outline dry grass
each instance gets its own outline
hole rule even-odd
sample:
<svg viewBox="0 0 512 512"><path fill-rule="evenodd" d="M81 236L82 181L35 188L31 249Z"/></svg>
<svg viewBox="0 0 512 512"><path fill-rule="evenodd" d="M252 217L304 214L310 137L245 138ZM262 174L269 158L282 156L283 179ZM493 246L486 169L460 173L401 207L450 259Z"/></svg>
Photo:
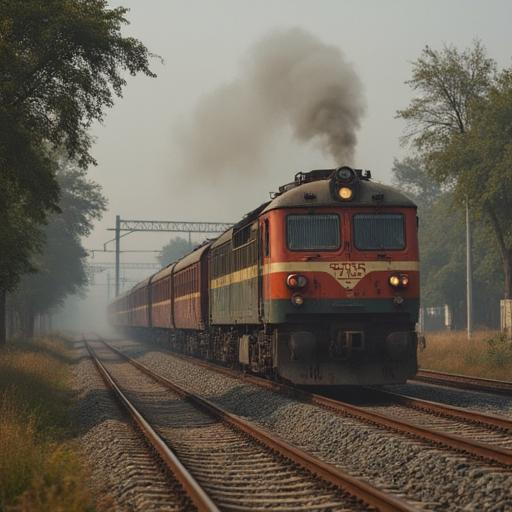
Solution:
<svg viewBox="0 0 512 512"><path fill-rule="evenodd" d="M512 380L512 343L502 338L498 332L488 331L482 331L474 333L472 340L468 342L465 331L459 331L445 332L426 333L426 349L419 352L419 363L421 368L430 369L501 380Z"/></svg>
<svg viewBox="0 0 512 512"><path fill-rule="evenodd" d="M84 485L84 474L73 437L73 426L70 415L70 406L73 400L73 395L70 389L70 371L64 342L54 339L46 339L35 342L14 342L0 352L0 511L50 511L83 512L93 510L92 501Z"/></svg>

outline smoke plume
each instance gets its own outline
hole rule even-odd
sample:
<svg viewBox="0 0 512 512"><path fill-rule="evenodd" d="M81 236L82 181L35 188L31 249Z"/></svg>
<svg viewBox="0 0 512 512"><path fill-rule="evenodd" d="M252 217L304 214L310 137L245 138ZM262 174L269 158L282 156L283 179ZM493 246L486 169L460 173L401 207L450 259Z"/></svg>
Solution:
<svg viewBox="0 0 512 512"><path fill-rule="evenodd" d="M219 173L231 170L253 169L263 155L266 144L278 130L288 126L297 140L301 142L315 141L331 155L335 164L352 163L360 121L365 109L361 83L352 65L347 62L339 49L325 44L308 32L297 28L270 34L251 48L236 80L220 87L200 100L189 124L182 129L179 140L187 170Z"/></svg>

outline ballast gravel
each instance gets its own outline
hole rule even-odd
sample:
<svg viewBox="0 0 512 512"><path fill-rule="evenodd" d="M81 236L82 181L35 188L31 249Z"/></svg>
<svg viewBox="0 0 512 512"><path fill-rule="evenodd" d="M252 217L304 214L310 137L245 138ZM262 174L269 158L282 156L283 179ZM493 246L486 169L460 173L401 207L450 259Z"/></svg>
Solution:
<svg viewBox="0 0 512 512"><path fill-rule="evenodd" d="M190 504L178 483L172 480L156 463L148 448L118 405L96 370L82 342L74 342L75 363L73 370L77 400L74 413L79 428L81 448L88 466L92 490L96 498L96 510L101 511L181 511L190 510Z"/></svg>
<svg viewBox="0 0 512 512"><path fill-rule="evenodd" d="M506 396L489 393L428 384L412 382L403 385L385 386L383 389L427 400L434 401L478 411L484 413L512 417L512 398Z"/></svg>
<svg viewBox="0 0 512 512"><path fill-rule="evenodd" d="M320 458L372 483L418 504L419 508L427 510L468 511L512 511L512 471L479 461L469 456L440 448L324 409L318 406L301 402L174 357L168 350L154 344L144 344L131 340L115 340L111 344L161 374L239 415L245 417Z"/></svg>

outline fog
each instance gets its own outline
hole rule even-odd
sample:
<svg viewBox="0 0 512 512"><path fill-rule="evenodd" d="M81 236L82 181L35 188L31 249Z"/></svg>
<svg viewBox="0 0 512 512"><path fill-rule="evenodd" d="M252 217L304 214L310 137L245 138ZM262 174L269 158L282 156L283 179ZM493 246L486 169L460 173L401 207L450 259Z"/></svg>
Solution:
<svg viewBox="0 0 512 512"><path fill-rule="evenodd" d="M436 49L449 42L463 48L478 37L501 67L510 65L512 4L508 1L374 0L281 0L277 2L247 0L187 1L154 0L150 2L123 0L109 2L113 6L123 5L129 8L127 34L139 38L164 61L154 60L153 67L159 78L128 77L124 96L106 116L104 123L92 129L96 142L92 152L99 165L90 169L90 176L102 185L110 207L84 246L99 250L111 237L116 213L127 219L235 221L269 197L268 193L287 181L298 171L333 166L347 162L372 171L375 180L389 182L393 158L403 156L406 150L399 145L404 123L394 117L396 110L405 107L412 95L405 82L410 76L410 64L427 44ZM172 234L134 233L122 239L122 250L159 250ZM108 300L107 271L97 275L89 293L95 305ZM123 262L154 262L154 252L122 253ZM150 272L125 270L125 287ZM95 262L113 262L113 253L95 253ZM337 100L333 104L316 100L334 90Z"/></svg>

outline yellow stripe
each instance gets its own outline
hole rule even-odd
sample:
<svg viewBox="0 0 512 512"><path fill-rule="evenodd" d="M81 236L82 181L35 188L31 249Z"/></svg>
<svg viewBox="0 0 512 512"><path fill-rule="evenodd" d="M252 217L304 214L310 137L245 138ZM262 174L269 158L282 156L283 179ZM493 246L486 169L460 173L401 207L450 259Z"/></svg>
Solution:
<svg viewBox="0 0 512 512"><path fill-rule="evenodd" d="M137 311L143 309L147 309L148 305L141 305L143 306L139 306L135 308L133 308L129 311Z"/></svg>
<svg viewBox="0 0 512 512"><path fill-rule="evenodd" d="M200 296L200 292L196 292L188 294L175 298L175 302L179 302L181 301L193 299L201 297Z"/></svg>
<svg viewBox="0 0 512 512"><path fill-rule="evenodd" d="M256 278L258 275L258 268L257 264L234 272L211 280L210 284L210 288L214 289L227 286L238 283L248 280Z"/></svg>
<svg viewBox="0 0 512 512"><path fill-rule="evenodd" d="M342 286L349 289L361 279L373 271L419 271L419 261L345 261L318 261L306 262L300 261L278 262L264 265L262 273L266 275L279 272L295 273L300 272L325 272L335 277L338 281L342 281ZM254 265L211 280L209 288L213 289L228 286L258 277L258 266ZM175 298L175 303L200 297L199 291ZM152 304L155 306L170 303L170 299ZM137 310L147 306L141 306ZM128 312L124 311L116 314Z"/></svg>
<svg viewBox="0 0 512 512"><path fill-rule="evenodd" d="M266 264L263 271L264 274L269 274L277 272L325 272L330 273L344 269L353 269L357 272L358 265L362 266L358 268L365 268L365 273L377 271L419 271L419 261L346 261L332 262L319 261L309 262L281 262Z"/></svg>
<svg viewBox="0 0 512 512"><path fill-rule="evenodd" d="M300 272L320 272L327 273L337 280L337 281L345 290L352 290L364 277L373 272L380 271L419 271L419 261L344 261L324 262L292 262L272 263L264 266L264 273L269 274L279 272L293 273Z"/></svg>
<svg viewBox="0 0 512 512"><path fill-rule="evenodd" d="M168 299L157 302L153 302L152 304L152 307L164 305L170 304L171 303L171 299Z"/></svg>

